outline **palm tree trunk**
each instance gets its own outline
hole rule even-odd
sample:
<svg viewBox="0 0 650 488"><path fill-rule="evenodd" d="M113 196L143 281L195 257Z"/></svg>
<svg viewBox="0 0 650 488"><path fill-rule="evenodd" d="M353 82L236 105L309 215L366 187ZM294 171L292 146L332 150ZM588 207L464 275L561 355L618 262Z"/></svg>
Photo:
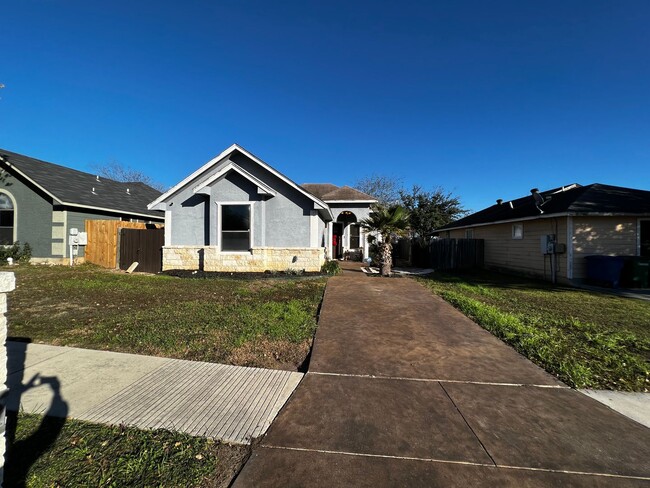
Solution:
<svg viewBox="0 0 650 488"><path fill-rule="evenodd" d="M392 245L389 239L382 244L382 275L387 277L391 275L392 263Z"/></svg>

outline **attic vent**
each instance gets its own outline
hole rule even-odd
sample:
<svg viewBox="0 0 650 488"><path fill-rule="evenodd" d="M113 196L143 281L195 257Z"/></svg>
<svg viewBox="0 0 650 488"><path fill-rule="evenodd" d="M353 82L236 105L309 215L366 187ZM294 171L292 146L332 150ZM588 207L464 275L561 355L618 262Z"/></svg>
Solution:
<svg viewBox="0 0 650 488"><path fill-rule="evenodd" d="M99 182L100 180L100 179L99 175L96 175L96 181Z"/></svg>
<svg viewBox="0 0 650 488"><path fill-rule="evenodd" d="M503 202L503 200L501 199L497 199L496 201L497 205L501 205Z"/></svg>
<svg viewBox="0 0 650 488"><path fill-rule="evenodd" d="M128 187L126 190L127 195L130 195L130 190Z"/></svg>
<svg viewBox="0 0 650 488"><path fill-rule="evenodd" d="M512 201L509 201L508 204L512 210L514 207Z"/></svg>
<svg viewBox="0 0 650 488"><path fill-rule="evenodd" d="M95 190L95 187L93 187L92 190L92 194L96 195L97 194Z"/></svg>

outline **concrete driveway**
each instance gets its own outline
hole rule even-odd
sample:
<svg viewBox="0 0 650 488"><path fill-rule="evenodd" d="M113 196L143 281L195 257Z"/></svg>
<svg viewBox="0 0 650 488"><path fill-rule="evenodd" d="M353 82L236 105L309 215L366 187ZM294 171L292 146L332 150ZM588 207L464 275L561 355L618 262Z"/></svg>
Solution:
<svg viewBox="0 0 650 488"><path fill-rule="evenodd" d="M358 273L347 273L328 282L309 372L264 437L235 482L234 487L341 486L650 486L650 429L569 388L513 350L411 279L370 278Z"/></svg>

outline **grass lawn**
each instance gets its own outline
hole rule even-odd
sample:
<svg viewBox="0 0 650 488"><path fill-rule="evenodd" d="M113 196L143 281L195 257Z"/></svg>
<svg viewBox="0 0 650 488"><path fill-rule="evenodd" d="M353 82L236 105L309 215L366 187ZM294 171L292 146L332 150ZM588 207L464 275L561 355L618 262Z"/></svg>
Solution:
<svg viewBox="0 0 650 488"><path fill-rule="evenodd" d="M316 327L317 314L326 282L325 278L223 279L193 279L156 275L128 275L88 265L74 267L29 265L15 268L17 287L9 296L9 338L29 338L34 342L248 366L295 370L303 363L308 354Z"/></svg>
<svg viewBox="0 0 650 488"><path fill-rule="evenodd" d="M418 280L485 328L533 361L571 386L578 388L590 388L635 391L648 391L650 387L650 301L623 298L607 294L553 286L545 283L487 272L451 275L440 273Z"/></svg>
<svg viewBox="0 0 650 488"><path fill-rule="evenodd" d="M8 414L8 435L9 439L4 482L5 486L51 487L66 486L120 487L127 486L202 487L227 487L247 458L251 447L224 444L208 439L189 436L164 430L144 431L132 428L106 426L79 421L24 414L19 414L17 423L15 414Z"/></svg>

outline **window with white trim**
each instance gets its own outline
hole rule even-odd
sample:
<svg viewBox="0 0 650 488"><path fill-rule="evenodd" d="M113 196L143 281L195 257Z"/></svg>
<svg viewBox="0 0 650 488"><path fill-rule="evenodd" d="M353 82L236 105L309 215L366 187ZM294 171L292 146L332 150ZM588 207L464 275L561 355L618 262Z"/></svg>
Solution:
<svg viewBox="0 0 650 488"><path fill-rule="evenodd" d="M360 226L357 224L351 224L349 227L350 249L356 249L360 247Z"/></svg>
<svg viewBox="0 0 650 488"><path fill-rule="evenodd" d="M15 211L12 199L5 193L0 193L0 245L11 245L14 241L14 221Z"/></svg>
<svg viewBox="0 0 650 488"><path fill-rule="evenodd" d="M248 251L252 247L251 238L251 208L250 204L225 204L221 206L221 251L232 251L239 252Z"/></svg>
<svg viewBox="0 0 650 488"><path fill-rule="evenodd" d="M524 224L521 223L517 224L513 224L512 227L512 239L520 240L523 239L523 225Z"/></svg>

